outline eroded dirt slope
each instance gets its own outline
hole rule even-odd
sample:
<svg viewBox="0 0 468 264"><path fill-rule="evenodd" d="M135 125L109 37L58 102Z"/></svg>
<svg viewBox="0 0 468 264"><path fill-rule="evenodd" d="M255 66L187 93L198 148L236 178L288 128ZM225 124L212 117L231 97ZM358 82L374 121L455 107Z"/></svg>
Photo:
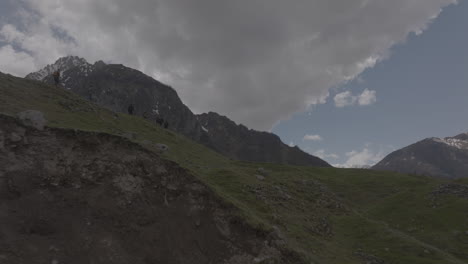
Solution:
<svg viewBox="0 0 468 264"><path fill-rule="evenodd" d="M0 263L68 263L167 263L298 263L297 259L282 251L277 250L275 245L280 244L277 236L253 230L232 214L235 209L219 200L213 192L177 164L161 159L158 155L122 138L105 134L47 128L43 132L23 125L17 119L0 115Z"/></svg>

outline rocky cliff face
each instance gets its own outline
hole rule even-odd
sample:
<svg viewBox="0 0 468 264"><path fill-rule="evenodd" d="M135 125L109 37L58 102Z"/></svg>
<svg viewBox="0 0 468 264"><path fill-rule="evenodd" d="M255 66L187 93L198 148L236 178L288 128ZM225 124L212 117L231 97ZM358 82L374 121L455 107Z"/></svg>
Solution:
<svg viewBox="0 0 468 264"><path fill-rule="evenodd" d="M296 147L292 147L288 146L281 141L279 137L271 133L252 130L242 125L238 125L226 117L216 113L210 112L210 113L198 115L198 119L202 125L202 129L208 134L213 144L213 148L226 156L242 160L261 162L266 162L283 163L297 165L312 165L322 167L329 167L330 165L324 161L308 154Z"/></svg>
<svg viewBox="0 0 468 264"><path fill-rule="evenodd" d="M41 80L53 84L51 73L57 69L62 69L61 86L97 104L117 112L127 112L127 107L131 104L135 104L135 115L144 116L155 123L158 116L168 120L170 128L231 158L250 161L277 162L299 165L318 166L330 166L329 164L296 148L291 148L282 143L278 137L270 133L254 131L237 125L227 118L211 114L196 116L190 110L180 99L174 89L155 80L136 70L121 65L107 64L101 61L91 64L82 59L75 57L60 58L55 64L50 65L36 73L28 74L26 78ZM209 117L210 130L202 127L199 119ZM217 124L217 126L211 128L211 124ZM225 124L225 128L219 127Z"/></svg>
<svg viewBox="0 0 468 264"><path fill-rule="evenodd" d="M453 137L447 137L442 139L438 138L428 138L394 152L390 154L372 168L378 170L386 170L399 172L448 178L457 178L468 177L468 133L464 133Z"/></svg>
<svg viewBox="0 0 468 264"><path fill-rule="evenodd" d="M26 76L26 78L41 80L53 84L53 79L50 74L46 75L52 69L61 69L61 86L99 105L116 112L127 112L127 108L132 103L135 107L134 114L141 116L145 115L150 120L155 121L159 117L169 120L171 128L197 141L201 141L203 133L195 116L182 102L174 89L155 80L136 70L121 65L113 64L109 64L99 61L94 64L90 64L83 60L75 57L60 58L54 65L49 65L37 73L33 73Z"/></svg>
<svg viewBox="0 0 468 264"><path fill-rule="evenodd" d="M298 263L298 260L276 247L277 237L252 229L233 215L233 208L223 203L206 186L177 164L161 159L158 155L122 138L105 134L46 128L42 131L23 125L16 119L0 115L0 263L123 263L145 264L149 263L188 264L222 263L229 264L254 263Z"/></svg>

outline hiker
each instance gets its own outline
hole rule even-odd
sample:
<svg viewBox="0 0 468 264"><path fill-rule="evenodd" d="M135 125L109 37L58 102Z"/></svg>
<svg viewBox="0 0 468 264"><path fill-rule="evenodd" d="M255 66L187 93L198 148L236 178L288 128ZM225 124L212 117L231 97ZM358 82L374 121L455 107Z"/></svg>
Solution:
<svg viewBox="0 0 468 264"><path fill-rule="evenodd" d="M166 119L164 122L164 128L167 129L169 125Z"/></svg>
<svg viewBox="0 0 468 264"><path fill-rule="evenodd" d="M58 86L60 81L60 70L56 70L53 74L54 82L55 82L55 86Z"/></svg>
<svg viewBox="0 0 468 264"><path fill-rule="evenodd" d="M134 109L134 108L133 104L130 104L127 110L128 110L128 114L131 115L133 115Z"/></svg>

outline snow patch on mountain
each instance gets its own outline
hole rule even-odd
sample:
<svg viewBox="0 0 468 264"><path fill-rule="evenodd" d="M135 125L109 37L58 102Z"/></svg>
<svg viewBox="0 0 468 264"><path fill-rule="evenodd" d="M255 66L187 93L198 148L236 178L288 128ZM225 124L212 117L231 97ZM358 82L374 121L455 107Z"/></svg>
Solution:
<svg viewBox="0 0 468 264"><path fill-rule="evenodd" d="M431 138L436 142L437 142L445 144L449 146L454 147L459 149L468 150L468 140L464 140L452 137L447 137L442 139L440 138Z"/></svg>

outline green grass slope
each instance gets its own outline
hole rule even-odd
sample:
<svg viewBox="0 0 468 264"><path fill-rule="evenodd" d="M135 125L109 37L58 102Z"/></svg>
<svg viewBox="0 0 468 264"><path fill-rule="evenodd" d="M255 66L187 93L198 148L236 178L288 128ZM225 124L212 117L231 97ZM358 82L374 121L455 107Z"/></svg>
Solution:
<svg viewBox="0 0 468 264"><path fill-rule="evenodd" d="M118 135L133 134L132 140L153 150L154 143L164 143L171 149L164 154L165 158L175 161L186 168L216 191L218 195L239 209L239 215L258 228L277 231L279 244L302 254L308 263L400 263L404 264L453 263L468 263L468 197L454 194L433 194L438 187L450 182L432 178L366 170L301 167L273 164L241 162L228 159L207 148L171 131L165 130L141 118L122 114L117 114L93 104L65 90L34 81L18 78L0 73L0 113L12 115L24 110L32 109L42 111L49 121L47 126L104 132ZM256 176L260 167L265 169L265 179L261 180ZM468 184L465 179L452 182L452 184Z"/></svg>

